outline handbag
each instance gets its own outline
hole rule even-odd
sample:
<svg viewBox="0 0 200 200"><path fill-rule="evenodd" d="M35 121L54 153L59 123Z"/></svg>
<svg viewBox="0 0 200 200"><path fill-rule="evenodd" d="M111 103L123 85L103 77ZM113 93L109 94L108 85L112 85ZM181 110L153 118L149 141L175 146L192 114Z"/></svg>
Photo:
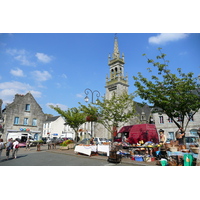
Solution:
<svg viewBox="0 0 200 200"><path fill-rule="evenodd" d="M15 148L18 149L19 147L19 145L16 145Z"/></svg>

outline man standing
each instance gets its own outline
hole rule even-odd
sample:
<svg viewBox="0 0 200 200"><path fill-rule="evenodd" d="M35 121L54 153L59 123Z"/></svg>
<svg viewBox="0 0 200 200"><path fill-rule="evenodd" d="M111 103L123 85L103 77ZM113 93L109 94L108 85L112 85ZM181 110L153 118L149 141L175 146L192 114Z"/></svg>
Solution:
<svg viewBox="0 0 200 200"><path fill-rule="evenodd" d="M13 143L13 155L12 153L13 158L17 159L15 158L17 158L17 154L19 146L19 143L17 139L15 139L15 141Z"/></svg>

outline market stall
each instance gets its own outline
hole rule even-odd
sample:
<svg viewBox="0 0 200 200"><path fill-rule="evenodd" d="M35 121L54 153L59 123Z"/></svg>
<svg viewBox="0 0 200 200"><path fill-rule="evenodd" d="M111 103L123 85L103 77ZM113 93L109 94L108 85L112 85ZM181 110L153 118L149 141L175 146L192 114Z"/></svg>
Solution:
<svg viewBox="0 0 200 200"><path fill-rule="evenodd" d="M97 152L97 146L95 145L77 145L75 148L74 152L77 153L81 153L86 155L91 156L92 152Z"/></svg>
<svg viewBox="0 0 200 200"><path fill-rule="evenodd" d="M111 145L106 144L108 145L104 144L98 144L97 149L98 153L102 153L101 152L108 154L106 155L109 156L110 146Z"/></svg>
<svg viewBox="0 0 200 200"><path fill-rule="evenodd" d="M196 165L196 160L198 156L198 148L199 150L198 144L194 144L189 146L187 150L185 145L179 145L177 141L171 141L170 143L166 143L164 146L164 150L165 150L167 155L165 159L163 159L163 158L159 160L161 165L164 166L192 166Z"/></svg>

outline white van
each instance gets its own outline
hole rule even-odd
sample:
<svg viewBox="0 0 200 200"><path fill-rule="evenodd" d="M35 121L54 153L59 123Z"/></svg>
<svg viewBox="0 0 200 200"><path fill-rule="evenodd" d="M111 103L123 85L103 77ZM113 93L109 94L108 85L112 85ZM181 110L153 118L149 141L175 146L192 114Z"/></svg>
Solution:
<svg viewBox="0 0 200 200"><path fill-rule="evenodd" d="M7 132L7 136L6 140L8 141L8 139L12 138L13 140L18 139L21 141L19 142L26 142L27 138L29 138L32 142L34 140L32 136L32 134L23 132L9 132L8 134Z"/></svg>

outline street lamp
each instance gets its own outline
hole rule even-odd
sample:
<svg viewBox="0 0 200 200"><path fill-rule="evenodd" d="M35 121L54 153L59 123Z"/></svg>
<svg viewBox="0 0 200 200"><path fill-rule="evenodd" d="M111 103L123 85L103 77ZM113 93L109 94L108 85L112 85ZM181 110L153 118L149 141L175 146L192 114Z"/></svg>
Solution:
<svg viewBox="0 0 200 200"><path fill-rule="evenodd" d="M91 93L91 97L92 97L91 101L94 105L94 100L93 102L94 98L94 93L96 93L96 98L97 96L96 103L97 103L99 99L98 99L100 96L100 92L97 90L92 91L92 90L88 88L86 89L85 90L86 97L84 99L86 103L89 102L89 98L88 95L90 91ZM92 131L93 125L93 121L91 121L91 137L93 137L93 129Z"/></svg>
<svg viewBox="0 0 200 200"><path fill-rule="evenodd" d="M100 92L96 90L92 91L92 90L88 88L84 90L86 91L85 92L86 96L84 100L86 101L84 102L88 102L89 101L89 97L87 95L89 94L89 90L91 92L92 96L92 101L90 102L94 103L93 100L94 93L97 93L96 96L97 97L96 104L99 99L97 98L100 97Z"/></svg>

